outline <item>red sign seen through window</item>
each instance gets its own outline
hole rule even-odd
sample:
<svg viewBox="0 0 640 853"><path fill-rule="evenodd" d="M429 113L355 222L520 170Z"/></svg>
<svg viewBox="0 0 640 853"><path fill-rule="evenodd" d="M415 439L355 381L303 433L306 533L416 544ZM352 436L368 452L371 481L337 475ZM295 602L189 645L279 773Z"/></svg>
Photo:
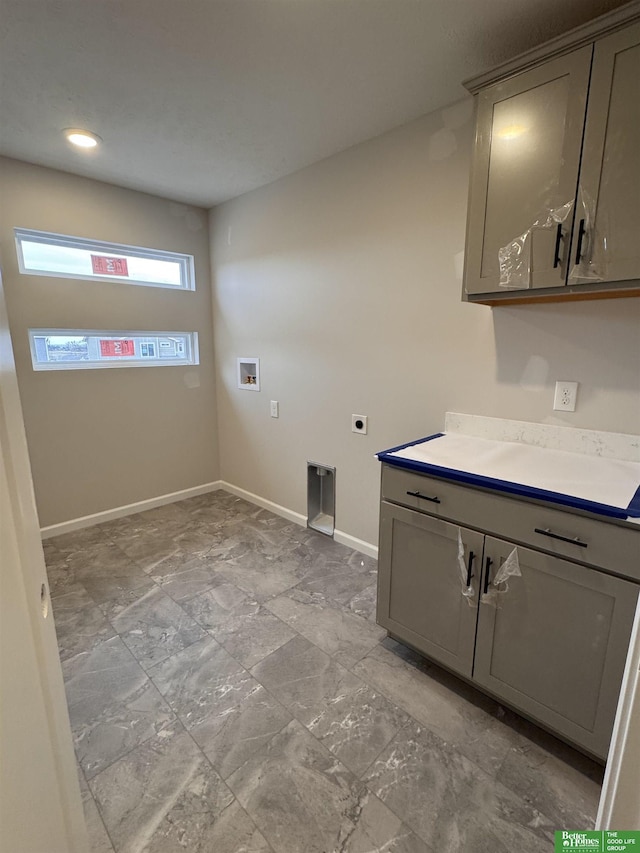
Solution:
<svg viewBox="0 0 640 853"><path fill-rule="evenodd" d="M131 339L118 340L104 339L100 339L100 352L102 357L135 356L135 342Z"/></svg>
<svg viewBox="0 0 640 853"><path fill-rule="evenodd" d="M99 275L107 275L128 276L128 266L126 258L111 257L91 254L92 269L94 274Z"/></svg>

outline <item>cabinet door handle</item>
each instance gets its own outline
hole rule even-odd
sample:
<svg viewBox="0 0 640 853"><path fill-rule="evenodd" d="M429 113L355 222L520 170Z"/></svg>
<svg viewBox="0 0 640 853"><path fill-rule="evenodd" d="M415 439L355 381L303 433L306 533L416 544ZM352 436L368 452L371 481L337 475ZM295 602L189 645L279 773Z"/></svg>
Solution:
<svg viewBox="0 0 640 853"><path fill-rule="evenodd" d="M561 262L561 258L559 252L562 239L562 224L558 223L557 227L556 238L554 253L554 261L553 265L554 269L558 267Z"/></svg>
<svg viewBox="0 0 640 853"><path fill-rule="evenodd" d="M422 494L418 491L408 491L405 493L409 496L417 497L417 498L439 504L442 501L436 496L431 497Z"/></svg>
<svg viewBox="0 0 640 853"><path fill-rule="evenodd" d="M487 594L489 590L490 578L490 571L492 563L493 562L490 557L487 557L485 564L485 576L484 580L483 593Z"/></svg>
<svg viewBox="0 0 640 853"><path fill-rule="evenodd" d="M583 240L586 233L585 224L585 219L581 218L579 225L576 256L575 262L577 266L581 260L582 248Z"/></svg>
<svg viewBox="0 0 640 853"><path fill-rule="evenodd" d="M473 551L470 551L469 554L467 569L466 585L467 589L470 586L471 580L473 576L472 567L475 555Z"/></svg>
<svg viewBox="0 0 640 853"><path fill-rule="evenodd" d="M563 536L552 532L549 528L542 529L538 528L534 528L534 532L554 539L572 544L581 547L586 548L588 547L588 543L582 541L577 537L572 538Z"/></svg>

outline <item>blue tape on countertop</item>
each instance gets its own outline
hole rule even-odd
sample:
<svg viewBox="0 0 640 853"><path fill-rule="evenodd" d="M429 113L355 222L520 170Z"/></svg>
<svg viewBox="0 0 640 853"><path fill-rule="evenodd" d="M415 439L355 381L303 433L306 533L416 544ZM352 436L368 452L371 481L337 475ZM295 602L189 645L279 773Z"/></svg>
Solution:
<svg viewBox="0 0 640 853"><path fill-rule="evenodd" d="M527 498L540 500L618 519L640 518L640 486L626 509L599 503L560 493L554 492L509 481L436 465L431 463L421 462L391 455L400 450L440 437L445 434L439 433L376 454L378 459L393 466L420 473L429 473L451 481L490 489Z"/></svg>

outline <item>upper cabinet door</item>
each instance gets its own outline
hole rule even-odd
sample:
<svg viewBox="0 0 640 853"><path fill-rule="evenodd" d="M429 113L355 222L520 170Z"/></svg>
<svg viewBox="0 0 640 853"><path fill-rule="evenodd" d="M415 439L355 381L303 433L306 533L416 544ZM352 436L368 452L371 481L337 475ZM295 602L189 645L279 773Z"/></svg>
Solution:
<svg viewBox="0 0 640 853"><path fill-rule="evenodd" d="M589 78L593 48L587 46L491 86L478 95L477 134L470 190L465 275L466 293L493 293L562 286L566 281L571 229L575 211L575 202Z"/></svg>
<svg viewBox="0 0 640 853"><path fill-rule="evenodd" d="M585 133L583 162L581 172L569 278L569 284L640 279L640 24L636 24L596 42Z"/></svg>

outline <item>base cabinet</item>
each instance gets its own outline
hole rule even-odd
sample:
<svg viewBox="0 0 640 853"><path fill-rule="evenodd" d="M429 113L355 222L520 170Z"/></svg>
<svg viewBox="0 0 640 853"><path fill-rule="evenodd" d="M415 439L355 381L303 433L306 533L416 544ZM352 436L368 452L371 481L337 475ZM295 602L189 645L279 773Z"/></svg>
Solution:
<svg viewBox="0 0 640 853"><path fill-rule="evenodd" d="M383 499L381 507L377 620L391 634L562 737L598 757L606 759L640 584L543 552ZM527 504L520 504L521 511L528 512Z"/></svg>
<svg viewBox="0 0 640 853"><path fill-rule="evenodd" d="M455 672L470 678L472 674L478 598L478 574L482 556L483 536L476 532L462 529L450 523L389 504L383 504L381 519L381 552L379 556L378 605L378 622L391 633L404 639L417 649ZM469 585L466 576L463 572L469 573Z"/></svg>
<svg viewBox="0 0 640 853"><path fill-rule="evenodd" d="M480 598L473 678L482 687L595 755L606 757L612 730L638 592L637 586L631 582L588 569L557 557L486 537L484 567L491 577L482 580L491 593ZM497 576L504 561L517 560L517 574L495 588L489 578Z"/></svg>

